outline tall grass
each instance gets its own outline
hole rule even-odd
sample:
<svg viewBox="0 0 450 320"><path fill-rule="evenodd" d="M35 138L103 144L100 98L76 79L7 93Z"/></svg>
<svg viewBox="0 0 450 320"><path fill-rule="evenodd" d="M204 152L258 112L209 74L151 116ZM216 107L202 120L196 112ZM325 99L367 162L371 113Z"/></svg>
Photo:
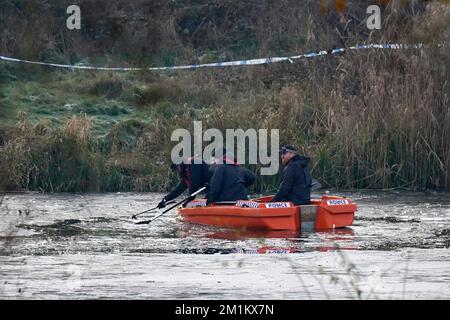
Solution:
<svg viewBox="0 0 450 320"><path fill-rule="evenodd" d="M0 150L0 179L2 189L19 190L36 190L54 192L98 191L135 190L143 191L154 190L162 190L168 182L161 172L161 168L154 164L147 164L143 155L136 152L132 149L126 154L105 151L105 143L91 136L91 122L88 117L74 118L59 128L53 129L42 124L31 125L25 117L15 128L10 137ZM111 145L123 143L116 140L111 142L109 151L113 149Z"/></svg>
<svg viewBox="0 0 450 320"><path fill-rule="evenodd" d="M363 39L427 44L426 49L389 51L370 50L284 64L228 69L200 70L157 75L148 73L124 74L105 73L101 74L46 71L31 78L24 78L25 69L9 69L0 76L2 84L13 84L11 91L0 91L0 119L18 105L30 111L63 104L76 97L80 102L77 114L67 120L51 121L32 121L31 116L21 115L16 126L1 125L0 130L0 188L52 191L117 191L121 190L154 191L167 190L177 179L168 169L171 147L170 137L173 130L179 128L192 129L192 120L202 120L204 128L233 129L280 129L282 144L294 144L312 159L312 172L326 187L349 188L367 188L450 189L450 143L449 76L450 56L446 47L438 48L438 43L448 43L450 26L448 5L432 2L427 5L402 4L392 0L385 8L383 31L370 33L355 22L358 5L347 9L344 17L353 21L342 23L342 14L333 13L330 6L321 14L315 1L306 1L306 10L290 2L292 12L265 0L257 7L261 15L253 19L235 16L223 21L225 12L244 12L249 4L233 6L231 2L214 2L207 19L217 18L217 35L207 34L209 43L217 45L235 31L230 30L229 22L235 20L240 26L246 19L259 32L257 37L246 39L255 44L260 54L271 53L285 41L286 46L295 52L341 44L353 44ZM165 30L172 36L161 42L160 53L175 47L185 50L178 59L184 59L202 48L208 53L201 60L220 58L221 52L204 49L207 44L196 38L205 32L203 25L197 25L198 31L191 30L204 7L183 8L165 22ZM269 191L276 187L280 178L280 174L270 177L258 177L253 191ZM264 9L272 5L287 14L270 21L265 30L260 29L268 17L263 14ZM304 15L298 26L290 26L284 35L283 30L295 13ZM28 102L26 97L47 89L53 94L39 93L39 101ZM99 116L115 118L99 130ZM238 55L241 46L224 58ZM179 34L179 25L184 25L188 30ZM33 88L36 78L40 85L29 92L27 88ZM258 174L260 166L248 166ZM296 38L298 46L288 45Z"/></svg>

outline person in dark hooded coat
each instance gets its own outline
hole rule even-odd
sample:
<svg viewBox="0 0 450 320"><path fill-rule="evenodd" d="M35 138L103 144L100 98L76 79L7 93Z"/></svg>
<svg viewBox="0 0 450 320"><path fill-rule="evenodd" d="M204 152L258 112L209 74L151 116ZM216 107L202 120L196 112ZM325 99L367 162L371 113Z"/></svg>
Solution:
<svg viewBox="0 0 450 320"><path fill-rule="evenodd" d="M309 158L300 156L295 148L290 145L285 145L280 151L282 162L285 167L283 171L283 179L276 194L270 202L290 201L297 205L310 204L312 179L309 170Z"/></svg>
<svg viewBox="0 0 450 320"><path fill-rule="evenodd" d="M203 160L201 163L196 163L195 158L188 158L186 163L176 164L171 165L172 170L178 171L179 181L176 187L168 194L164 197L158 205L160 209L165 207L166 203L176 198L182 194L187 189L190 195L195 192L201 188L207 186L210 176L208 163L207 165Z"/></svg>
<svg viewBox="0 0 450 320"><path fill-rule="evenodd" d="M222 201L226 201L247 200L248 198L246 188L254 183L255 179L255 175L249 170L240 167L238 163L234 159L234 157L230 156L224 149L223 156L223 163L219 164L216 160L210 167L210 171L211 177L209 185L209 191L207 195L207 204Z"/></svg>

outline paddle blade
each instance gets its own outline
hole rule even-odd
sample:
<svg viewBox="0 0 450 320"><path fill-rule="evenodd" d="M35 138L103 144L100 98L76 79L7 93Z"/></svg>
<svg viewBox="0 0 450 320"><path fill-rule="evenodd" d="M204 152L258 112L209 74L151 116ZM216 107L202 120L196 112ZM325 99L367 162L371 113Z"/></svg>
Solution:
<svg viewBox="0 0 450 320"><path fill-rule="evenodd" d="M148 224L153 220L148 220L146 221L140 221L134 224L138 225L147 224Z"/></svg>

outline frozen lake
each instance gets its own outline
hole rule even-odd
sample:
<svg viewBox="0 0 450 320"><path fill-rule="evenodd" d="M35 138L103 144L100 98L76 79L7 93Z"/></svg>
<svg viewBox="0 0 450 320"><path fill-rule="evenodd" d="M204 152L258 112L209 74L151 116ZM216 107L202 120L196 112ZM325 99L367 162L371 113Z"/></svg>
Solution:
<svg viewBox="0 0 450 320"><path fill-rule="evenodd" d="M450 299L450 197L447 193L367 192L334 192L354 200L359 205L353 227L335 231L300 234L289 232L241 232L183 223L172 211L148 225L135 225L130 216L156 205L163 195L136 193L77 194L61 194L17 193L4 195L0 208L0 298L19 299L297 299Z"/></svg>

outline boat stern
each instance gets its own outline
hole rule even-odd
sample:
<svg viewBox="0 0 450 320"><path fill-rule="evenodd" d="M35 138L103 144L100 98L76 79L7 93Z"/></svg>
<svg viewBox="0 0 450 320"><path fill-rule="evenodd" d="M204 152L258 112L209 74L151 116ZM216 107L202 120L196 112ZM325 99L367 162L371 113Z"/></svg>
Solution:
<svg viewBox="0 0 450 320"><path fill-rule="evenodd" d="M318 230L332 229L346 227L351 226L354 220L354 215L357 210L356 204L349 199L341 197L324 195L321 200L318 201L316 221L315 222L315 229Z"/></svg>

